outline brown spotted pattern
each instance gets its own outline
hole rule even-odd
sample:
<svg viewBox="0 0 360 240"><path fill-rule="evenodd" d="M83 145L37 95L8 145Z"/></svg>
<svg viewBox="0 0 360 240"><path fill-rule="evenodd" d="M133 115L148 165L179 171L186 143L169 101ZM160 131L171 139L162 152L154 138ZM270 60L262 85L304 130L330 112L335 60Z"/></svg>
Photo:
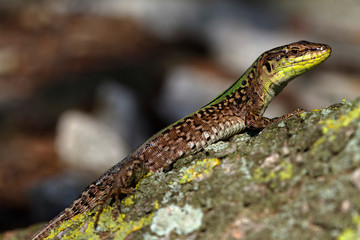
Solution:
<svg viewBox="0 0 360 240"><path fill-rule="evenodd" d="M76 200L32 237L32 239L42 239L48 235L51 230L65 220L69 219L79 213L91 210L99 205L98 213L95 222L95 226L104 204L107 199L114 197L118 205L119 197L131 193L137 182L148 172L167 171L176 160L185 155L194 153L219 140L227 138L247 128L261 129L272 123L294 115L302 111L297 111L279 118L271 119L263 117L262 114L273 97L264 90L263 83L266 74L261 71L271 72L273 68L272 63L295 55L302 54L319 45L303 42L298 42L271 50L261 55L244 75L230 87L240 86L230 94L220 95L202 109L180 120L154 135L133 153L107 171L97 180L86 188Z"/></svg>

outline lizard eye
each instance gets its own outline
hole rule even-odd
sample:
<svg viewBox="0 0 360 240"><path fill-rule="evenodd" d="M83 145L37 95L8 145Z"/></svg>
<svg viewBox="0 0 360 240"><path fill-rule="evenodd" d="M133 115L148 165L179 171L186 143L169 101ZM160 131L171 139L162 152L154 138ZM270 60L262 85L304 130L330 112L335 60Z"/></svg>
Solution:
<svg viewBox="0 0 360 240"><path fill-rule="evenodd" d="M268 72L272 71L271 70L271 66L269 62L267 60L264 64L267 69Z"/></svg>
<svg viewBox="0 0 360 240"><path fill-rule="evenodd" d="M297 54L298 52L298 50L292 50L290 51L294 54Z"/></svg>

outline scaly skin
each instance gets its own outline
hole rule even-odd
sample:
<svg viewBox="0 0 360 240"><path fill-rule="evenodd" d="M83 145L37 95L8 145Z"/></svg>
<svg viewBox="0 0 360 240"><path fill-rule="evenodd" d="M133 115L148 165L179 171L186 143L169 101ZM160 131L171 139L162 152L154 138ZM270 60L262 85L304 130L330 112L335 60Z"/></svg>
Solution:
<svg viewBox="0 0 360 240"><path fill-rule="evenodd" d="M51 230L62 222L80 213L91 210L100 205L95 225L104 204L107 199L115 197L117 205L119 197L132 193L134 185L148 172L167 171L176 160L185 155L192 154L219 140L227 138L242 131L246 128L260 130L271 124L295 115L301 112L301 109L294 112L278 118L270 119L262 116L270 102L287 84L291 80L315 67L330 56L331 48L327 45L302 41L275 48L263 53L234 84L204 107L155 134L134 152L107 171L98 179L86 188L77 199L33 236L32 239L42 239L47 236Z"/></svg>

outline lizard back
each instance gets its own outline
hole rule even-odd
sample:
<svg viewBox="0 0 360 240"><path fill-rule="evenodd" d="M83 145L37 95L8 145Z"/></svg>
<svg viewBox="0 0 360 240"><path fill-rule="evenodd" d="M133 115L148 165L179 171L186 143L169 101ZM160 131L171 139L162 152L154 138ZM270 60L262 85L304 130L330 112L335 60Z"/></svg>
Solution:
<svg viewBox="0 0 360 240"><path fill-rule="evenodd" d="M331 48L327 45L301 41L272 49L263 53L235 83L204 107L155 134L134 152L111 168L90 185L64 210L34 235L31 239L42 239L47 236L51 230L62 222L80 213L91 210L100 204L100 210L107 199L113 197L118 200L119 196L131 193L137 182L149 171L154 172L168 170L175 161L185 155L194 153L219 140L227 138L248 128L261 129L272 123L294 115L290 113L279 118L271 119L262 116L269 103L286 85L292 79L311 69L325 60L331 54Z"/></svg>

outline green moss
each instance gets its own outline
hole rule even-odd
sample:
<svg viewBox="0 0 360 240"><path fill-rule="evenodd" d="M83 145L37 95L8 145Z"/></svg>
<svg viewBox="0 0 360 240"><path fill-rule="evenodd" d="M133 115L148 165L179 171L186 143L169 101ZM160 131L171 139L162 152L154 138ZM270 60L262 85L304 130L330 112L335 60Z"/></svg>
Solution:
<svg viewBox="0 0 360 240"><path fill-rule="evenodd" d="M194 165L186 169L183 174L180 180L179 181L180 184L184 184L192 181L196 178L201 178L205 175L207 175L211 172L214 167L220 164L220 160L216 158L212 158L208 159L204 159L195 163Z"/></svg>

